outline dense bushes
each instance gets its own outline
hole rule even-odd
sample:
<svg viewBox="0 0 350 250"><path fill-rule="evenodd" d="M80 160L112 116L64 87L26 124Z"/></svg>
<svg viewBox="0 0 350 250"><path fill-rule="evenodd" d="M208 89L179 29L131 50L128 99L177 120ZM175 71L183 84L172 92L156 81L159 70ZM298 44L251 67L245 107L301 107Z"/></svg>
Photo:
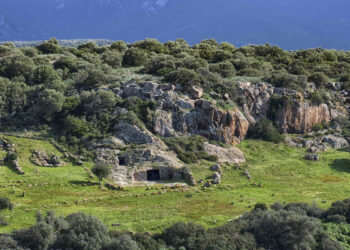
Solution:
<svg viewBox="0 0 350 250"><path fill-rule="evenodd" d="M350 199L341 201L334 202L328 210L324 210L316 206L305 203L291 203L287 204L275 203L269 206L263 203L256 204L253 210L221 226L213 227L208 229L198 224L178 222L165 229L160 233L152 235L144 233L135 233L110 231L95 217L81 213L72 214L64 218L55 216L50 210L45 217L41 214L37 214L37 222L31 227L15 231L8 235L0 235L0 249L20 248L31 249L101 249L106 250L115 249L119 250L172 249L277 249L338 250L349 247L348 240L350 236L349 231Z"/></svg>
<svg viewBox="0 0 350 250"><path fill-rule="evenodd" d="M256 139L260 139L277 143L281 142L283 138L282 137L278 129L274 126L272 122L266 119L261 119L253 126L249 129L248 133L248 137Z"/></svg>
<svg viewBox="0 0 350 250"><path fill-rule="evenodd" d="M0 129L5 130L36 128L47 127L46 131L52 132L75 153L85 153L84 146L89 139L111 133L116 120L121 119L141 127L145 126L151 130L154 112L157 107L147 101L116 101L116 94L123 81L145 79L155 79L176 84L177 91L186 91L189 86L200 86L205 90L205 97L212 95L221 104L220 96L227 95L239 105L244 104L244 98L239 95L232 77L245 80L252 76L257 81L263 79L277 87L284 87L300 91L305 89L307 80L316 82L317 88L310 96L310 102L316 105L329 101L323 88L330 79L339 79L342 83L342 88L348 88L350 84L350 53L343 51L316 49L293 51L285 51L269 44L245 46L238 48L228 43L219 43L212 39L203 41L192 46L182 39L162 43L154 39L148 39L130 44L121 41L117 41L108 46L99 46L92 42L75 47L61 47L55 38L34 47L17 48L11 43L0 44ZM125 108L127 113L118 113L116 107ZM154 76L143 76L144 72Z"/></svg>
<svg viewBox="0 0 350 250"><path fill-rule="evenodd" d="M182 137L174 138L168 138L164 139L165 143L169 146L169 148L176 152L177 155L183 162L188 163L194 163L198 161L199 160L204 159L210 161L214 161L214 163L218 159L216 155L208 155L204 150L204 144L205 140L203 137L194 135L186 138L180 138Z"/></svg>

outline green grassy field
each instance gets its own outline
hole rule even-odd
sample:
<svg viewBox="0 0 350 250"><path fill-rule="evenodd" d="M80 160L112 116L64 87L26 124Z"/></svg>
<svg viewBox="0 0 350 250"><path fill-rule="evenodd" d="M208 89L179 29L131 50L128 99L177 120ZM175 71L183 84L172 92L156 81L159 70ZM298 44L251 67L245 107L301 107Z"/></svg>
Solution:
<svg viewBox="0 0 350 250"><path fill-rule="evenodd" d="M120 230L143 231L155 232L177 221L191 221L200 223L206 226L217 226L249 210L258 202L270 204L276 201L282 202L292 202L297 201L318 203L322 207L327 207L334 201L350 197L350 154L345 150L331 150L321 154L319 162L309 162L302 159L305 154L305 149L291 148L283 144L274 144L260 141L246 140L239 145L246 155L247 163L241 165L241 170L231 164L224 167L223 184L203 190L201 185L185 189L171 189L160 186L153 186L149 191L144 187L126 187L124 191L103 190L96 184L99 180L95 179L96 185L88 185L88 172L84 168L91 168L92 163L86 163L82 166L76 166L68 162L65 166L57 168L36 167L28 160L32 149L43 150L60 155L53 145L42 141L12 137L8 137L16 144L20 158L20 163L26 175L19 175L6 166L0 166L0 197L9 197L16 206L12 211L1 212L11 224L0 228L0 232L8 232L15 229L31 225L35 220L36 211L44 212L53 209L59 214L65 215L79 211L95 215L112 229ZM206 178L211 175L208 162L202 162L197 165L190 165L196 179ZM247 167L253 180L249 180L241 174ZM5 152L0 152L0 157L4 156ZM114 228L112 224L119 224Z"/></svg>

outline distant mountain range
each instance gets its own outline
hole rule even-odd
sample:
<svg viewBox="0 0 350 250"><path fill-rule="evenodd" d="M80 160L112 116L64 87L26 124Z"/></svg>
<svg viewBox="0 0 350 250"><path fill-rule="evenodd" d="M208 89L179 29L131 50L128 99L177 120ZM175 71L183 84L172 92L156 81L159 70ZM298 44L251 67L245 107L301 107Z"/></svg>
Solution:
<svg viewBox="0 0 350 250"><path fill-rule="evenodd" d="M350 50L350 0L344 0L181 0L0 0L0 41L15 40L40 40L55 37L62 39L75 39L102 38L116 40L125 40L130 42L148 37L156 38L162 41L184 38L191 44L207 38L214 38L219 41L228 41L237 45L270 43L288 49L319 47L342 49Z"/></svg>

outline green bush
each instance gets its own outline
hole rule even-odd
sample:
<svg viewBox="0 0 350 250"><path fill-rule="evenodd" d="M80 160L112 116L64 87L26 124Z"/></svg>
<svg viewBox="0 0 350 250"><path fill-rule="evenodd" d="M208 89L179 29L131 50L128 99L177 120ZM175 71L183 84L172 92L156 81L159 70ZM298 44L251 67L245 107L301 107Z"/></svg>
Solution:
<svg viewBox="0 0 350 250"><path fill-rule="evenodd" d="M172 72L171 72L165 76L165 81L173 83L178 83L180 84L186 89L190 86L198 85L199 81L199 78L196 72L192 70L181 68Z"/></svg>
<svg viewBox="0 0 350 250"><path fill-rule="evenodd" d="M111 172L111 168L107 165L103 163L99 162L97 164L96 162L91 171L99 180L99 182L100 184L103 178L107 178L108 176Z"/></svg>
<svg viewBox="0 0 350 250"><path fill-rule="evenodd" d="M316 87L321 87L326 85L329 81L329 79L327 75L324 74L326 73L320 72L316 72L314 73L310 76L309 76L308 80L315 83L318 86Z"/></svg>
<svg viewBox="0 0 350 250"><path fill-rule="evenodd" d="M232 76L236 73L235 67L229 61L226 61L222 62L214 64L210 64L209 66L209 70L212 72L220 74L222 77L226 78Z"/></svg>
<svg viewBox="0 0 350 250"><path fill-rule="evenodd" d="M130 48L130 49L126 51L123 57L123 65L126 66L141 66L146 64L148 58L147 54L144 50L137 48Z"/></svg>
<svg viewBox="0 0 350 250"><path fill-rule="evenodd" d="M248 132L248 137L256 139L260 139L277 143L281 142L283 139L278 129L274 126L272 122L266 119L260 119L255 125L250 128Z"/></svg>

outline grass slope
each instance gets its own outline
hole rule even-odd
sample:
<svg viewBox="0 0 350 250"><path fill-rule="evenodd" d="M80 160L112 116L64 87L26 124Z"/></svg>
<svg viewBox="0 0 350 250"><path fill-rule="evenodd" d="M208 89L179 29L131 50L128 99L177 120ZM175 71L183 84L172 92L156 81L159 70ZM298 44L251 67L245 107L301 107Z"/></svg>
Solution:
<svg viewBox="0 0 350 250"><path fill-rule="evenodd" d="M68 163L63 167L55 168L35 167L29 160L30 150L37 149L60 154L52 144L43 141L12 137L8 137L15 143L19 151L20 163L26 174L22 176L17 174L5 166L0 166L0 197L5 196L10 198L16 205L13 211L7 211L2 213L11 224L0 228L0 232L8 232L15 229L31 225L35 219L34 215L38 210L43 212L53 209L59 214L65 215L79 211L95 215L112 228L119 230L146 231L155 232L177 221L193 221L208 226L214 226L219 225L249 210L255 203L260 202L270 204L276 201L285 202L301 201L308 202L317 202L322 207L327 207L334 201L350 197L350 162L349 153L344 150L331 150L321 154L319 162L309 162L302 159L305 153L304 149L291 148L283 144L274 144L262 141L246 140L239 145L246 155L247 162L243 167L249 165L249 171L252 178L251 182L241 174L244 171L228 165L224 169L223 184L202 191L201 186L192 187L187 190L177 189L165 189L161 186L156 186L147 191L145 187L128 187L123 191L102 190L98 185L87 185L88 173L84 168L91 168L92 163L87 163L82 167ZM204 161L197 165L191 166L196 179L209 177L211 173L209 169L210 163ZM112 224L121 224L113 228ZM24 191L26 196L21 197ZM1 151L0 156L5 154Z"/></svg>

